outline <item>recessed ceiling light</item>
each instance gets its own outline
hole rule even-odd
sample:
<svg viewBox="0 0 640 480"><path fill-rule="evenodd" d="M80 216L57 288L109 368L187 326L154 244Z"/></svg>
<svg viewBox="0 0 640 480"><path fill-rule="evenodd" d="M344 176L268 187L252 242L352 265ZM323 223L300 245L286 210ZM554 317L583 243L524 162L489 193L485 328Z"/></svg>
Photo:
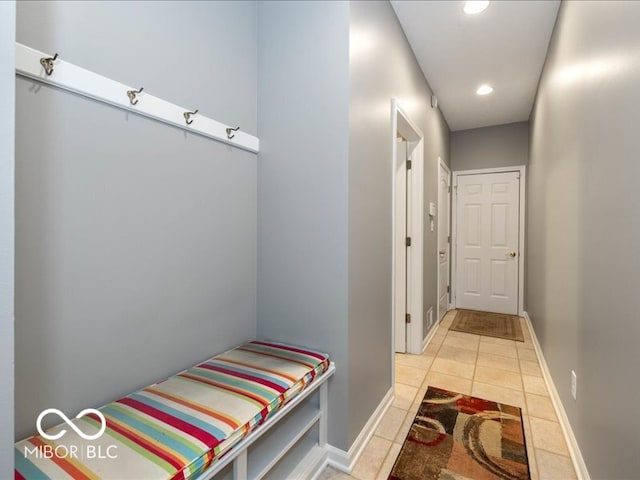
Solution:
<svg viewBox="0 0 640 480"><path fill-rule="evenodd" d="M477 94L483 96L483 95L487 95L493 92L493 87L489 86L491 85L481 85L476 91Z"/></svg>
<svg viewBox="0 0 640 480"><path fill-rule="evenodd" d="M465 13L470 15L477 14L485 10L489 6L490 2L489 0L470 0L465 2L464 11Z"/></svg>

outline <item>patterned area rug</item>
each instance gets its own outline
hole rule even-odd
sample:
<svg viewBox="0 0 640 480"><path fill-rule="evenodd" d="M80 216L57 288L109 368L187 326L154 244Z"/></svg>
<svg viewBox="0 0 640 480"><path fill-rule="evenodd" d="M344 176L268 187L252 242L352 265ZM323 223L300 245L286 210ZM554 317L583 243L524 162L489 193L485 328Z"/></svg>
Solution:
<svg viewBox="0 0 640 480"><path fill-rule="evenodd" d="M390 480L491 480L495 479L510 480L530 480L520 408L456 393L433 387L429 387L389 477Z"/></svg>
<svg viewBox="0 0 640 480"><path fill-rule="evenodd" d="M469 310L459 310L456 315L449 329L456 331L525 342L519 318L518 316Z"/></svg>

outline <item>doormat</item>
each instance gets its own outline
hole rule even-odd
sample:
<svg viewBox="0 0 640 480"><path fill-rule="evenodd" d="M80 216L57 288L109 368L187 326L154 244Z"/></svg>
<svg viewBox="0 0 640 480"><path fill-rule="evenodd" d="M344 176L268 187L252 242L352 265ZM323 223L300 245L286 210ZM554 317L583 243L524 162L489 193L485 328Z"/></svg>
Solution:
<svg viewBox="0 0 640 480"><path fill-rule="evenodd" d="M494 337L524 342L524 338L519 317L514 315L501 314L468 310L458 310L456 315L449 330Z"/></svg>
<svg viewBox="0 0 640 480"><path fill-rule="evenodd" d="M393 467L389 480L449 480L462 479L489 480L530 480L521 412L520 408L465 395L433 387L429 387Z"/></svg>

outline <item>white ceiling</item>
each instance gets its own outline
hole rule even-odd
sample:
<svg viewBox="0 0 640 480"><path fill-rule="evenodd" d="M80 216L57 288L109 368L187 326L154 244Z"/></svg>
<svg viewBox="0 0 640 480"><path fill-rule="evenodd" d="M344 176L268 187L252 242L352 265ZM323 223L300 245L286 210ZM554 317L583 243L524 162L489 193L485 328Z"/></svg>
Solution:
<svg viewBox="0 0 640 480"><path fill-rule="evenodd" d="M424 73L438 99L439 105L452 131L528 120L560 2L556 0L534 1L493 1L485 11L475 15L468 15L463 12L464 1L415 1L391 0L392 5ZM474 92L484 82L494 87L493 94L480 97Z"/></svg>

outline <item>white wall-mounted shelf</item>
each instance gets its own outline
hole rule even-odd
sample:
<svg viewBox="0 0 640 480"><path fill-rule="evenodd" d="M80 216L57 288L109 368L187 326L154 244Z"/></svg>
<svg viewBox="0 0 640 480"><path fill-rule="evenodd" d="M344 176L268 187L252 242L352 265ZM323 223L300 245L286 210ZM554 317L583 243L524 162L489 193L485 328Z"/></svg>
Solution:
<svg viewBox="0 0 640 480"><path fill-rule="evenodd" d="M48 76L40 62L42 58L54 57L16 42L16 73L23 76L73 92L80 95L142 115L202 136L210 138L254 153L259 151L259 139L240 130L233 132L233 138L229 139L227 133L228 126L200 114L191 116L192 123L187 126L184 113L193 109L179 106L152 95L144 91L137 96L137 105L132 105L126 91L138 90L139 86L134 87L123 84L65 61L60 57L53 62L53 72Z"/></svg>

